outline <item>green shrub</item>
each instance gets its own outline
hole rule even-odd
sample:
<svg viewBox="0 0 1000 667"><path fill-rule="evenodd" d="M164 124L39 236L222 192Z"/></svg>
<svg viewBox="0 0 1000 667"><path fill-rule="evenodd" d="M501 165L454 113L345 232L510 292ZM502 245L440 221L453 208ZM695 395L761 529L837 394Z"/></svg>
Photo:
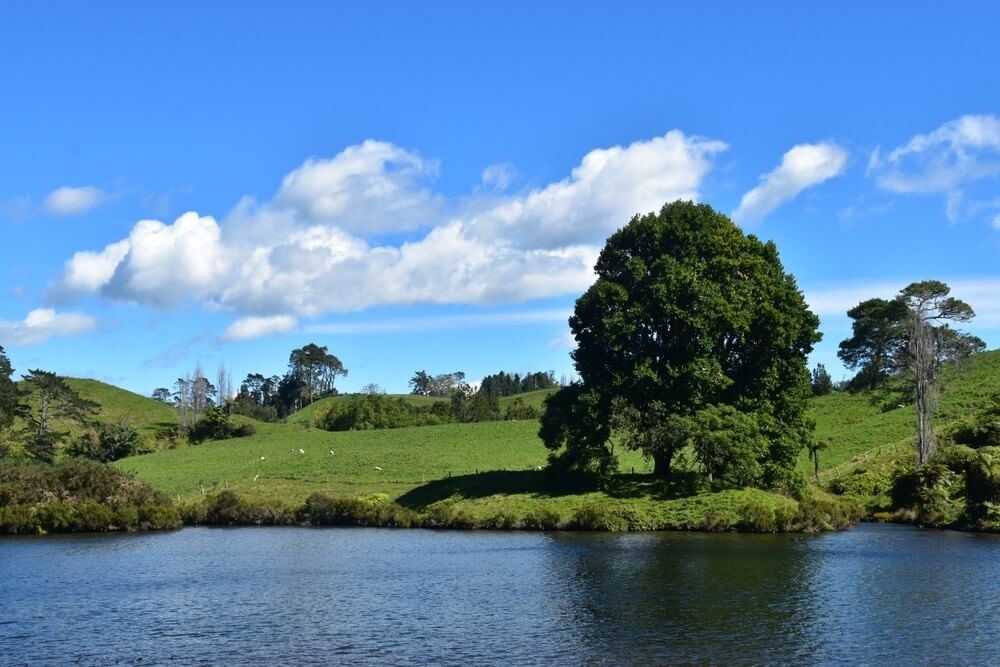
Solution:
<svg viewBox="0 0 1000 667"><path fill-rule="evenodd" d="M332 403L327 410L317 415L315 422L317 427L330 431L371 430L400 428L414 426L436 425L452 421L447 404L440 403L424 406L412 405L400 397L391 397L381 394L364 394L344 402Z"/></svg>

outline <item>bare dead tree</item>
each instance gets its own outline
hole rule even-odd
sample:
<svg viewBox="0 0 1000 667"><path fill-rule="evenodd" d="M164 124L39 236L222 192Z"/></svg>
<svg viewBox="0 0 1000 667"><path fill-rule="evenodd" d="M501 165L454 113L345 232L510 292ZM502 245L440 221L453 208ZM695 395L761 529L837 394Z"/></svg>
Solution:
<svg viewBox="0 0 1000 667"><path fill-rule="evenodd" d="M966 302L948 296L951 288L941 281L924 281L909 285L901 291L898 299L909 308L907 350L915 382L915 403L917 438L917 460L920 465L927 463L935 453L936 447L932 424L939 391L938 383L941 367L944 361L961 357L981 349L984 345L980 339L957 331L948 326L948 322L967 322L976 314Z"/></svg>

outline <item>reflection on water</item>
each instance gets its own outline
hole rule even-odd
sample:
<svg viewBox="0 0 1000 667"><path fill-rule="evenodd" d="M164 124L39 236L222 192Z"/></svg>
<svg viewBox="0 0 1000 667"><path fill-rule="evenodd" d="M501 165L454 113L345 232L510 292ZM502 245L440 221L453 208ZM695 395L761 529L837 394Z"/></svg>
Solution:
<svg viewBox="0 0 1000 667"><path fill-rule="evenodd" d="M818 536L444 532L358 529L189 529L171 534L0 539L0 664L546 664L986 664L997 660L993 646L1000 627L1000 539L887 526L862 526L848 532Z"/></svg>

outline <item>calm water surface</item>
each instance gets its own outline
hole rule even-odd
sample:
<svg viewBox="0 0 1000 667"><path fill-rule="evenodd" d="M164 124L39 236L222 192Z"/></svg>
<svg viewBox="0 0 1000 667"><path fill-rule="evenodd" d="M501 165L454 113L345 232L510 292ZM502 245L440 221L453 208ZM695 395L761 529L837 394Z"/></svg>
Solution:
<svg viewBox="0 0 1000 667"><path fill-rule="evenodd" d="M400 531L365 529L191 529L165 534L0 539L0 664L330 665L437 664L473 665L840 664L1000 664L1000 538L885 526L861 526L849 532L810 537L682 534L586 534Z"/></svg>

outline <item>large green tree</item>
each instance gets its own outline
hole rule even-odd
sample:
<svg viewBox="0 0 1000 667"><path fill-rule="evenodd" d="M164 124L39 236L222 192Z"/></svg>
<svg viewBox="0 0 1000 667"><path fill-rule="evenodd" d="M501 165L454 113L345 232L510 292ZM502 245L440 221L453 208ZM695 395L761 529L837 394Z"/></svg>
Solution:
<svg viewBox="0 0 1000 667"><path fill-rule="evenodd" d="M13 425L15 417L23 412L22 396L16 384L12 379L13 368L1 345L0 348L0 456L7 455L9 448L7 430Z"/></svg>
<svg viewBox="0 0 1000 667"><path fill-rule="evenodd" d="M310 343L301 348L294 349L289 355L289 372L302 382L306 392L304 397L310 404L318 397L333 392L335 380L339 376L347 376L348 371L337 357L330 353L326 346L319 346L314 343Z"/></svg>
<svg viewBox="0 0 1000 667"><path fill-rule="evenodd" d="M903 352L906 346L906 305L897 299L889 301L881 298L872 298L860 303L847 312L852 321L852 337L840 342L838 356L847 367L858 371L849 386L853 390L875 389L899 369Z"/></svg>
<svg viewBox="0 0 1000 667"><path fill-rule="evenodd" d="M784 271L775 245L744 233L731 220L706 205L675 201L655 213L637 217L609 238L595 266L597 280L577 301L570 325L578 346L572 355L582 383L558 392L548 404L541 431L545 444L556 452L555 459L577 467L607 468L611 461L609 442L616 411L628 410L632 433L646 433L642 437L626 438L625 446L639 447L653 458L656 476L668 477L674 453L695 437L680 426L710 422L715 431L746 431L751 422L768 445L760 460L762 482L774 481L790 469L809 438L810 425L803 415L810 388L806 357L820 337L817 318L807 307L793 277ZM753 419L736 418L732 425L733 412L716 406L726 406ZM711 408L711 420L698 413Z"/></svg>
<svg viewBox="0 0 1000 667"><path fill-rule="evenodd" d="M0 432L11 426L20 409L21 403L21 397L16 385L11 378L13 371L9 360L5 353L4 348L0 345Z"/></svg>

